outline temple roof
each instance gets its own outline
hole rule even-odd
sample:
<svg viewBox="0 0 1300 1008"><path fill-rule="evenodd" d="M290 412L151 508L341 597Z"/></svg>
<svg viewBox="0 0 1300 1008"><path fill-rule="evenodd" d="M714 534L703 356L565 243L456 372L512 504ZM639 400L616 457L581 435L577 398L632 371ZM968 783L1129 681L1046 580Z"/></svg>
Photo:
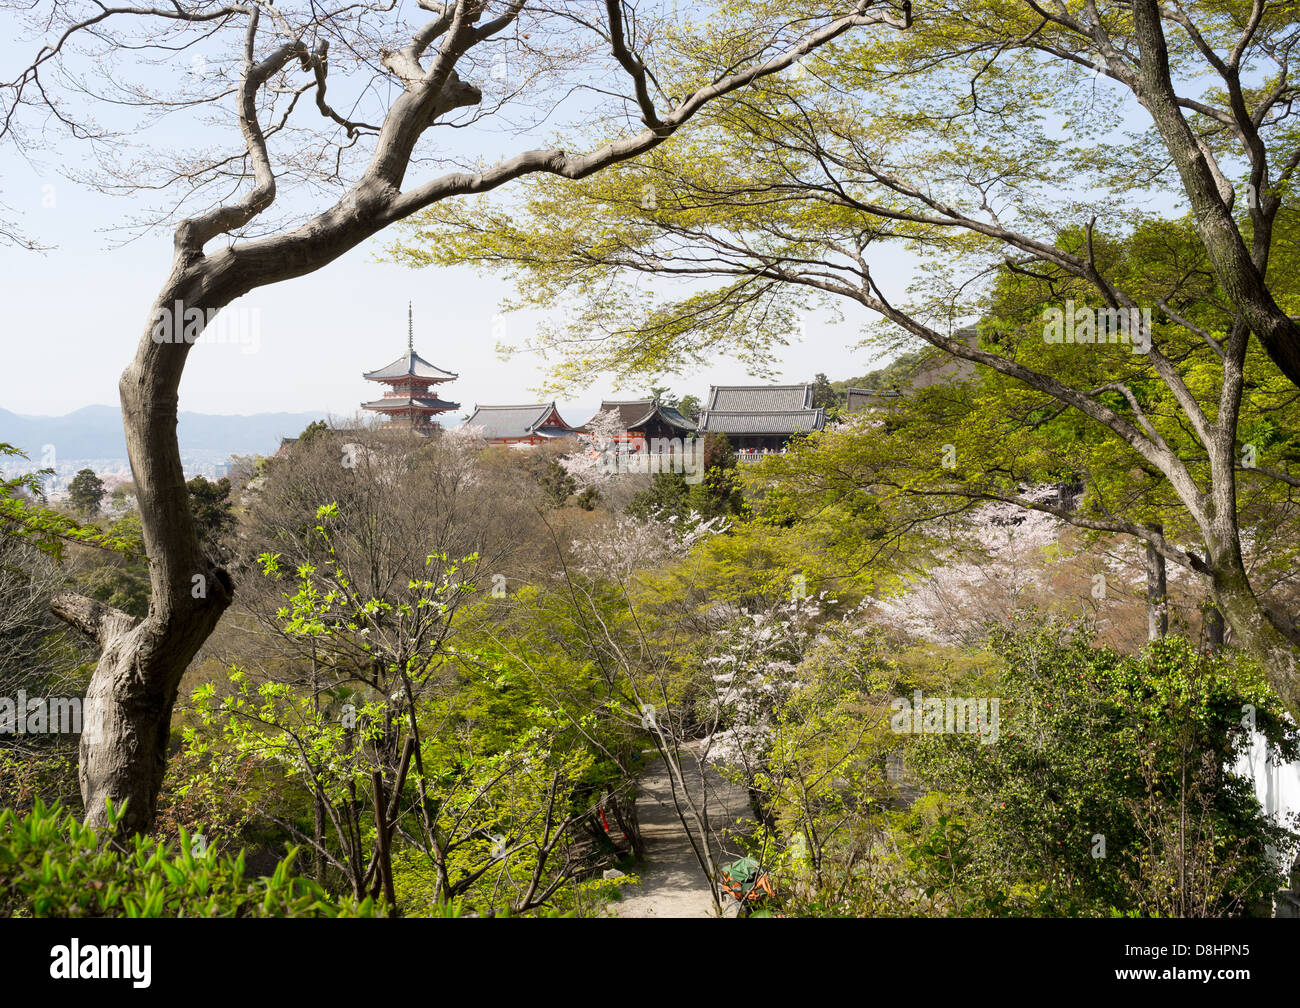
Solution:
<svg viewBox="0 0 1300 1008"><path fill-rule="evenodd" d="M535 436L549 438L570 436L576 432L560 418L554 402L532 404L488 406L478 406L465 425L480 428L484 439L522 439ZM552 419L559 421L559 425L553 424Z"/></svg>
<svg viewBox="0 0 1300 1008"><path fill-rule="evenodd" d="M743 435L789 435L824 429L825 421L824 409L812 407L813 393L812 384L769 386L711 386L707 407L700 415L699 429L704 432Z"/></svg>
<svg viewBox="0 0 1300 1008"><path fill-rule="evenodd" d="M710 394L705 406L706 411L728 411L759 412L809 410L813 409L813 388L810 383L792 385L718 386L711 386Z"/></svg>
<svg viewBox="0 0 1300 1008"><path fill-rule="evenodd" d="M442 400L435 396L415 396L413 397L392 397L361 403L362 408L373 410L418 408L439 411L459 409L459 403Z"/></svg>
<svg viewBox="0 0 1300 1008"><path fill-rule="evenodd" d="M669 425L690 432L696 431L696 425L676 409L665 405L654 399L643 399L631 401L614 401L602 400L597 415L611 411L615 412L623 429L632 430L645 425L657 414ZM592 417L582 429L587 430L596 417Z"/></svg>
<svg viewBox="0 0 1300 1008"><path fill-rule="evenodd" d="M412 348L386 366L377 370L364 373L363 378L370 380L383 381L409 376L434 381L448 381L458 378L457 374L439 368L420 357Z"/></svg>
<svg viewBox="0 0 1300 1008"><path fill-rule="evenodd" d="M807 410L766 411L705 411L701 416L700 431L712 433L746 435L788 435L823 430L825 422L824 409L819 408Z"/></svg>

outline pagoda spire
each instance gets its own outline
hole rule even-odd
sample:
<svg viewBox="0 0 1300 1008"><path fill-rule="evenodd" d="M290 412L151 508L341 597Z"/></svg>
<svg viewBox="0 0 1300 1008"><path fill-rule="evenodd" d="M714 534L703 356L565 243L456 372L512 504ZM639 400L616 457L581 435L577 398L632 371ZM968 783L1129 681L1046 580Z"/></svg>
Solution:
<svg viewBox="0 0 1300 1008"><path fill-rule="evenodd" d="M408 351L383 368L362 373L366 380L381 382L388 386L382 398L361 404L363 409L376 412L385 418L391 426L397 424L425 432L435 429L438 425L431 423L434 417L459 408L459 404L441 398L433 387L456 379L459 375L437 367L420 357L414 349L413 301L408 301Z"/></svg>

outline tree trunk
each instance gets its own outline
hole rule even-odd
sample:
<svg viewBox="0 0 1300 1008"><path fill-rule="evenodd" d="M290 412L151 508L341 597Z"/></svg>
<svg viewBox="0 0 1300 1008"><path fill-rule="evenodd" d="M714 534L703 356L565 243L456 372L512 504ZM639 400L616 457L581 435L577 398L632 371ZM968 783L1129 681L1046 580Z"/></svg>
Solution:
<svg viewBox="0 0 1300 1008"><path fill-rule="evenodd" d="M118 825L122 833L144 832L151 826L165 771L172 712L182 677L192 657L210 633L227 602L210 605L190 618L167 625L152 615L131 630L109 639L91 680L84 705L84 722L93 729L82 734L78 777L88 824L101 827L107 824L106 798L116 805L128 802L124 819ZM226 586L223 597L228 600L230 592Z"/></svg>
<svg viewBox="0 0 1300 1008"><path fill-rule="evenodd" d="M1248 249L1233 218L1227 196L1216 180L1207 149L1200 145L1182 113L1172 84L1160 5L1156 0L1133 0L1134 33L1141 56L1136 92L1160 133L1178 171L1192 211L1192 219L1211 262L1215 278L1278 368L1295 384L1300 387L1300 328L1275 301L1264 277L1274 217L1279 204L1277 195L1261 191L1250 216L1254 235L1254 254ZM1257 143L1252 178L1266 183L1263 145ZM1237 112L1238 125L1250 123L1243 110Z"/></svg>
<svg viewBox="0 0 1300 1008"><path fill-rule="evenodd" d="M144 544L150 560L151 598L147 615L138 622L111 608L77 596L64 596L52 607L55 613L92 636L102 649L84 704L79 776L87 823L101 827L107 824L106 800L129 804L117 830L123 834L145 831L151 826L166 765L171 716L183 674L233 598L233 584L227 572L202 554L190 504L176 434L179 381L192 342L221 304L205 303L199 296L208 275L202 270L186 270L181 257L157 301L133 360L119 384L127 447L137 491Z"/></svg>
<svg viewBox="0 0 1300 1008"><path fill-rule="evenodd" d="M1205 650L1209 652L1221 651L1225 643L1225 626L1222 612L1214 605L1208 601L1203 608L1203 629L1202 633Z"/></svg>
<svg viewBox="0 0 1300 1008"><path fill-rule="evenodd" d="M1238 561L1235 567L1230 563L1215 564L1212 575L1213 592L1215 604L1234 633L1234 639L1261 664L1271 684L1293 716L1300 716L1300 671L1297 667L1296 648L1300 646L1295 627L1279 614L1271 613L1253 592L1244 569Z"/></svg>
<svg viewBox="0 0 1300 1008"><path fill-rule="evenodd" d="M313 272L363 241L389 223L379 210L382 199L373 183L361 183L334 208L290 233L206 256L189 242L186 224L178 228L176 257L172 273L155 303L133 361L123 373L119 387L128 453L136 488L145 549L150 561L151 596L148 614L137 624L121 613L101 606L92 620L74 618L91 600L73 597L54 612L89 633L103 649L84 706L83 719L95 728L81 740L79 777L87 823L101 828L107 821L105 799L131 802L119 833L145 832L151 827L166 763L171 716L184 672L233 599L233 582L225 570L202 553L189 499L176 434L179 384L191 346L218 312L251 289Z"/></svg>
<svg viewBox="0 0 1300 1008"><path fill-rule="evenodd" d="M1166 566L1164 556L1149 541L1146 546L1146 577L1148 624L1148 640L1153 641L1168 635L1168 606ZM1163 534L1163 530L1159 525L1151 526L1153 531Z"/></svg>

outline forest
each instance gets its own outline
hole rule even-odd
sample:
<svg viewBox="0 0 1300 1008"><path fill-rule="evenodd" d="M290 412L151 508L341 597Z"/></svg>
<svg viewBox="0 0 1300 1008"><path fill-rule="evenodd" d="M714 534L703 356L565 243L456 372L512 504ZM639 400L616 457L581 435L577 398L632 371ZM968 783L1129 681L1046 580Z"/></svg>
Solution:
<svg viewBox="0 0 1300 1008"><path fill-rule="evenodd" d="M0 141L28 151L51 128L98 160L97 184L170 238L156 302L122 343L121 407L133 478L110 493L91 468L51 496L43 468L1 437L0 612L0 914L11 917L801 917L1232 918L1300 915L1300 807L1268 808L1259 781L1300 764L1300 323L1295 3L1263 0L723 3L425 0L403 5L181 1L168 8L6 4L7 18L58 26L0 87ZM501 286L501 310L527 316L539 383L552 394L603 382L698 418L702 471L609 464L628 439L607 414L547 444L507 447L448 417L434 430L359 420L311 424L277 454L233 458L220 480L183 472L175 422L188 356L207 325L268 287L308 277L356 248L422 282L444 270L471 270ZM804 382L826 422L755 458L706 424L701 385L719 360L742 361L757 383ZM793 373L777 364L814 329L856 341L859 376ZM175 158L126 151L175 112L208 117L210 135ZM154 69L193 44L216 69L177 83ZM0 204L3 243L36 254L42 240ZM899 285L885 265L905 255L916 269Z"/></svg>

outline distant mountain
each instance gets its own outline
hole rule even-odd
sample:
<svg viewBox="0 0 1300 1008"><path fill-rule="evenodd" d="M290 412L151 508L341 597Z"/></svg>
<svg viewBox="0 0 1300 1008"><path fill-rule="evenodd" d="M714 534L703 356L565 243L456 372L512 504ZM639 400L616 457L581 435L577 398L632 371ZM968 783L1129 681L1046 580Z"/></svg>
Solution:
<svg viewBox="0 0 1300 1008"><path fill-rule="evenodd" d="M126 449L119 408L96 404L59 417L26 416L0 409L0 442L9 442L25 452L32 461L39 461L46 445L52 445L58 459L126 459ZM249 415L220 415L180 412L178 426L178 436L182 452L267 455L276 451L281 436L294 437L311 421L325 418L326 413L264 413Z"/></svg>

